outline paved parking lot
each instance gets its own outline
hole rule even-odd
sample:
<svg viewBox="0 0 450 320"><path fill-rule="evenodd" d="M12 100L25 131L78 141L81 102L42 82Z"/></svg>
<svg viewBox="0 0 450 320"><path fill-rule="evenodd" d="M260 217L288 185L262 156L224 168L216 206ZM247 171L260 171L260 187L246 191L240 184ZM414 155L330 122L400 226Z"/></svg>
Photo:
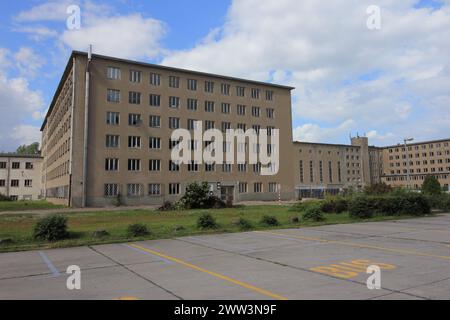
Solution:
<svg viewBox="0 0 450 320"><path fill-rule="evenodd" d="M188 237L169 240L159 240L134 243L0 254L0 299L450 299L450 214L434 217L406 220L317 227L313 228ZM66 268L71 265L78 265L81 269L81 290L67 290L66 285ZM381 269L381 290L369 290L365 284L369 275L365 273L367 265L378 265Z"/></svg>

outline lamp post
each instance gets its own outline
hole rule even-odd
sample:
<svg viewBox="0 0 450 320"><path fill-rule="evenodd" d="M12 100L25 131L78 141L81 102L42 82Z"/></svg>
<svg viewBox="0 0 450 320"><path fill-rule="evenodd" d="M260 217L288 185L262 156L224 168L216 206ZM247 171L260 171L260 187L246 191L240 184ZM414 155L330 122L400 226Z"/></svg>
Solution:
<svg viewBox="0 0 450 320"><path fill-rule="evenodd" d="M414 141L414 138L405 138L404 141L405 150L406 154L407 164L407 185L408 189L411 189L410 178L410 159L408 150L407 143L410 142Z"/></svg>

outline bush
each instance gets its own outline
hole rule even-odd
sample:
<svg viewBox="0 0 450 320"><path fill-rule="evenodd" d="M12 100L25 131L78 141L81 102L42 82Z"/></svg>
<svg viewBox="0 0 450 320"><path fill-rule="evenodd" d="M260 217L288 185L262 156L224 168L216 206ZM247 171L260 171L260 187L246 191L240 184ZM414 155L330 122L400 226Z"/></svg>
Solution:
<svg viewBox="0 0 450 320"><path fill-rule="evenodd" d="M185 193L181 199L180 198L179 204L185 209L199 209L208 207L209 193L209 185L207 182L199 183L195 182L187 185Z"/></svg>
<svg viewBox="0 0 450 320"><path fill-rule="evenodd" d="M10 197L8 197L0 193L0 201L12 201Z"/></svg>
<svg viewBox="0 0 450 320"><path fill-rule="evenodd" d="M426 197L430 205L433 209L437 209L445 211L449 211L450 209L450 195L448 194L442 194L440 195L427 195Z"/></svg>
<svg viewBox="0 0 450 320"><path fill-rule="evenodd" d="M34 228L33 234L33 238L38 240L45 241L54 241L66 239L68 238L69 234L67 230L67 218L61 215L52 215L39 219Z"/></svg>
<svg viewBox="0 0 450 320"><path fill-rule="evenodd" d="M437 195L441 194L442 190L441 186L438 180L433 176L427 176L424 181L422 187L422 192L427 195Z"/></svg>
<svg viewBox="0 0 450 320"><path fill-rule="evenodd" d="M349 209L350 217L357 218L369 218L373 217L374 213L374 209L372 208L372 204L369 200L369 197L365 196L359 196L352 198L350 202L349 203Z"/></svg>
<svg viewBox="0 0 450 320"><path fill-rule="evenodd" d="M92 238L96 238L97 239L106 237L110 235L106 230L97 230L92 233Z"/></svg>
<svg viewBox="0 0 450 320"><path fill-rule="evenodd" d="M404 198L399 199L401 204L399 213L403 215L412 215L417 216L426 215L431 213L431 206L429 202L425 196L421 194L415 193L408 193Z"/></svg>
<svg viewBox="0 0 450 320"><path fill-rule="evenodd" d="M296 224L300 223L300 221L299 217L295 216L291 216L293 217L289 217L289 222L292 224Z"/></svg>
<svg viewBox="0 0 450 320"><path fill-rule="evenodd" d="M299 202L292 206L291 211L302 212L303 212L312 207L321 205L324 202L321 200L307 200L309 201Z"/></svg>
<svg viewBox="0 0 450 320"><path fill-rule="evenodd" d="M272 216L267 216L267 215L263 217L261 221L261 224L269 226L278 226L279 224L279 223L276 217Z"/></svg>
<svg viewBox="0 0 450 320"><path fill-rule="evenodd" d="M249 230L253 228L253 227L252 223L248 220L244 218L239 218L236 223L237 227L238 225L241 230Z"/></svg>
<svg viewBox="0 0 450 320"><path fill-rule="evenodd" d="M206 202L206 208L211 209L219 209L226 208L227 206L227 204L218 197L216 196L209 196Z"/></svg>
<svg viewBox="0 0 450 320"><path fill-rule="evenodd" d="M130 237L142 237L150 234L150 233L146 225L142 224L131 224L133 225L129 225L127 229L127 236Z"/></svg>
<svg viewBox="0 0 450 320"><path fill-rule="evenodd" d="M303 215L303 220L309 221L320 222L325 220L324 214L319 206L314 206L316 207L311 207L307 209Z"/></svg>
<svg viewBox="0 0 450 320"><path fill-rule="evenodd" d="M370 195L381 195L390 193L393 191L392 187L383 182L384 183L379 183L369 186L365 187L364 192L365 194Z"/></svg>
<svg viewBox="0 0 450 320"><path fill-rule="evenodd" d="M321 211L325 213L335 213L339 214L344 212L348 210L348 201L346 198L340 197L330 197L319 203Z"/></svg>
<svg viewBox="0 0 450 320"><path fill-rule="evenodd" d="M214 229L218 227L217 223L213 216L210 214L204 213L206 214L202 214L198 219L197 223L197 227L201 229Z"/></svg>

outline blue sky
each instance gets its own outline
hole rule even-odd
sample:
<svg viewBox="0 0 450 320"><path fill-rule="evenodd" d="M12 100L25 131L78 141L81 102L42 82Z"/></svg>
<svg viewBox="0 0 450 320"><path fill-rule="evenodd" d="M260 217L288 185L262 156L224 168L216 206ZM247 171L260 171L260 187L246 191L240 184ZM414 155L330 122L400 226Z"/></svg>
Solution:
<svg viewBox="0 0 450 320"><path fill-rule="evenodd" d="M126 0L103 1L75 0L31 0L0 3L0 140L0 151L12 151L18 145L39 139L39 128L72 48L84 51L88 43L93 43L95 52L133 59L290 85L297 87L293 94L294 137L298 140L320 142L347 143L349 134L368 134L372 144L381 145L400 142L406 134L420 140L450 137L450 68L449 64L450 50L450 16L449 1L423 0L388 0L376 1L381 9L381 30L368 30L366 26L368 1L271 0L262 2L255 0L224 1L196 0L156 0L148 1ZM67 30L65 9L71 4L80 5L82 15L81 30ZM123 38L130 45L124 49Z"/></svg>

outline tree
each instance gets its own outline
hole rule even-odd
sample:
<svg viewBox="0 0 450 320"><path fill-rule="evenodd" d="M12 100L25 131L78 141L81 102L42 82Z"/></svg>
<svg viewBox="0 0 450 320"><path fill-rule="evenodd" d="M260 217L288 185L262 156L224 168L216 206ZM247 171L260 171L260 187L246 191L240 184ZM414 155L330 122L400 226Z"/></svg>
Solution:
<svg viewBox="0 0 450 320"><path fill-rule="evenodd" d="M433 195L437 195L441 193L441 186L438 180L436 177L429 175L431 176L427 176L424 181L422 187L422 191L424 194Z"/></svg>
<svg viewBox="0 0 450 320"><path fill-rule="evenodd" d="M17 148L16 153L19 154L25 155L26 154L31 155L40 153L39 152L39 142L35 142L29 145L22 145Z"/></svg>

